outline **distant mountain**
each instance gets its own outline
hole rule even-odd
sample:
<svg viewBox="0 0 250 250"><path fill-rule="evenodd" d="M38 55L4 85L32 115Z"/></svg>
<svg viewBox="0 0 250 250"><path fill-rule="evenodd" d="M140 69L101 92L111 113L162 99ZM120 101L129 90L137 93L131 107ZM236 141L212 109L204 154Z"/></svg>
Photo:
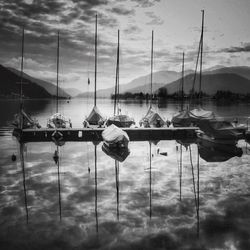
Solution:
<svg viewBox="0 0 250 250"><path fill-rule="evenodd" d="M32 77L27 74L24 73L23 76L23 78L37 84L38 85L44 88L50 95L55 96L56 96L57 89L55 85L49 82L45 81ZM59 97L68 98L70 97L70 94L65 91L61 88L59 87L58 89ZM7 68L14 73L19 76L20 75L20 71L13 68Z"/></svg>
<svg viewBox="0 0 250 250"><path fill-rule="evenodd" d="M16 97L20 95L20 76L7 68L3 67L5 66L0 65L0 96L5 97ZM52 97L50 93L42 87L37 84L30 79L24 79L23 90L23 94L25 97L32 98L50 98Z"/></svg>
<svg viewBox="0 0 250 250"><path fill-rule="evenodd" d="M130 92L132 93L136 93L141 92L146 93L150 91L150 74L148 74L148 75L140 77L137 78L126 84L121 84L120 87L120 93ZM181 73L180 72L170 71L159 71L153 73L153 89L158 89L158 88L163 86L168 83L172 82L180 78L181 77ZM113 92L114 94L114 87L110 88L104 89L97 91L97 96L101 98L105 98L110 97ZM76 97L91 97L95 96L93 92L89 93L85 92L80 94ZM189 74L193 72L189 70L185 72L185 75Z"/></svg>
<svg viewBox="0 0 250 250"><path fill-rule="evenodd" d="M70 95L72 97L74 97L80 94L82 92L78 89L74 88L64 88L64 91Z"/></svg>
<svg viewBox="0 0 250 250"><path fill-rule="evenodd" d="M232 93L236 93L243 94L250 93L250 80L243 77L239 75L231 73L217 73L215 74L204 74L202 77L202 83L201 90L207 94L210 95L214 95L218 90L227 91L231 91ZM187 95L188 94L192 88L193 82L193 74L190 74L184 78L184 91ZM178 90L179 82L180 84L179 80L178 80L171 83L165 85L163 88L167 89L168 94L172 94ZM198 85L199 75L195 84L195 91L198 91Z"/></svg>
<svg viewBox="0 0 250 250"><path fill-rule="evenodd" d="M204 74L216 74L227 73L231 73L236 74L245 78L249 80L250 80L250 67L244 66L236 66L234 67L228 67L218 68L213 70L211 69L208 71L204 72Z"/></svg>

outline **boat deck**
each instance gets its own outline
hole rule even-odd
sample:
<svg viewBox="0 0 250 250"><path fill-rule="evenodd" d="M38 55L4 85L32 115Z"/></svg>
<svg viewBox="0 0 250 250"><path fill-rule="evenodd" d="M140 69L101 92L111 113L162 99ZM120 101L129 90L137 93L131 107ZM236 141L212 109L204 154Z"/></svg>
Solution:
<svg viewBox="0 0 250 250"><path fill-rule="evenodd" d="M39 129L14 129L13 134L19 141L24 143L33 142L48 142L57 140L77 142L98 141L102 141L102 131L106 128L79 128L53 129L41 128ZM128 135L131 141L146 141L153 140L151 141L164 140L171 140L192 139L196 139L196 131L199 129L196 127L190 127L170 128L166 128L122 128Z"/></svg>

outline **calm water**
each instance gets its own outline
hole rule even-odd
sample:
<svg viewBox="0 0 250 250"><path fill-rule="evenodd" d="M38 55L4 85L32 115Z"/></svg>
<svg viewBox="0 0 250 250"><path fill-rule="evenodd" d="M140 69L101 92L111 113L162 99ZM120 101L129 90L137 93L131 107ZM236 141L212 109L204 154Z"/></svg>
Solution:
<svg viewBox="0 0 250 250"><path fill-rule="evenodd" d="M234 157L222 162L216 162L223 158L217 155L213 160L199 158L199 216L198 218L194 189L198 191L197 180L197 145L193 143L188 151L182 146L181 202L180 198L180 144L174 141L162 141L152 147L152 169L150 173L150 147L148 142L130 142L129 146L131 153L125 161L117 166L114 161L101 150L102 143L96 146L96 173L95 169L95 146L91 143L66 143L60 150L60 171L58 180L58 168L52 158L56 147L53 143L29 143L24 146L25 172L25 193L24 189L23 174L20 160L19 145L9 132L8 128L14 114L18 109L18 103L13 101L0 101L0 153L0 249L7 249L250 249L250 170L249 166L250 154L245 141L239 141L237 146L243 150L242 157ZM71 118L74 127L81 127L83 118L89 113L92 107L92 102L85 100L73 100L68 103L61 100L60 107L62 114ZM47 118L55 112L55 104L51 101L29 101L25 103L26 111L37 118L42 126L45 126ZM208 102L204 107L230 119L239 118L240 122L245 122L250 110L246 104L230 106L216 106ZM122 103L122 112L131 115L138 121L146 112L148 107L146 103ZM169 103L155 107L167 120L179 109L177 104ZM112 102L108 100L98 100L98 108L108 117L113 111ZM17 155L17 161L13 162L10 157L13 153ZM199 217L199 237L197 235ZM193 165L193 170L190 160L190 155ZM216 155L216 151L210 154Z"/></svg>

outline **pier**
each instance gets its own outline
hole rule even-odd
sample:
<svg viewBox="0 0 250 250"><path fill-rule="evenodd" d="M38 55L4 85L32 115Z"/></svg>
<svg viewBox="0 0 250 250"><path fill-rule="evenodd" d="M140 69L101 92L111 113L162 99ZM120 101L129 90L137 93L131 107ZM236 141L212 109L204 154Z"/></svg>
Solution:
<svg viewBox="0 0 250 250"><path fill-rule="evenodd" d="M19 129L15 128L13 132L13 136L17 137L18 140L23 143L34 142L48 142L57 140L61 140L65 142L78 142L99 141L103 141L102 133L105 128L71 128L49 129L45 128L35 129ZM179 128L122 128L128 135L131 141L146 141L171 140L192 139L196 139L196 131L200 128L196 127L181 127Z"/></svg>

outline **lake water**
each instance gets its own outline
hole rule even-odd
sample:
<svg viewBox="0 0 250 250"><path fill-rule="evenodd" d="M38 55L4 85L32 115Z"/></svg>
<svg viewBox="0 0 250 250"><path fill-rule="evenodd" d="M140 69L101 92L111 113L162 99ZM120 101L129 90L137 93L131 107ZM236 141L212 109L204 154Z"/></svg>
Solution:
<svg viewBox="0 0 250 250"><path fill-rule="evenodd" d="M91 142L68 142L59 149L60 160L59 179L57 166L52 158L57 147L53 143L28 143L24 145L25 183L20 158L19 144L11 135L9 127L14 115L18 110L18 102L5 100L0 100L0 107L0 228L0 249L250 249L250 152L245 141L239 141L237 147L243 150L243 156L225 159L214 151L206 158L199 157L199 207L196 206L198 198L197 173L197 145L193 144L187 149L175 141L160 141L157 145L151 144L151 172L150 168L150 146L148 142L129 142L130 154L124 162L118 164L101 150L102 143L96 146ZM82 121L92 108L93 103L85 99L60 102L60 112L71 118L74 127L82 127ZM238 104L221 107L209 102L204 104L204 108L232 120L237 117L240 122L246 122L250 110L248 104ZM41 125L45 126L48 117L55 113L55 103L51 101L25 101L25 111L38 119ZM148 104L144 102L127 102L121 104L123 112L133 116L137 122L147 112ZM153 105L165 119L170 119L178 109L178 103L167 103L160 105ZM98 100L97 104L102 113L108 117L113 113L112 100ZM182 155L181 190L180 187L180 175L181 151ZM16 161L11 160L12 153L18 156Z"/></svg>

